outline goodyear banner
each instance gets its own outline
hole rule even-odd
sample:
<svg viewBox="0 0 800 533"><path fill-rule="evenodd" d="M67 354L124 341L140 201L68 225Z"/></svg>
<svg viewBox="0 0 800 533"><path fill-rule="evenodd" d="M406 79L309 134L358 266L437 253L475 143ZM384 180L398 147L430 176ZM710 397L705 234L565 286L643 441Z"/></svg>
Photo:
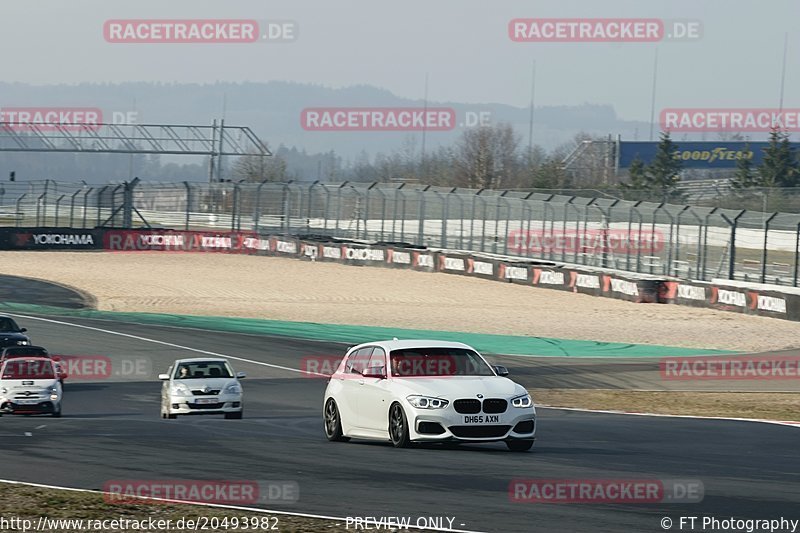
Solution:
<svg viewBox="0 0 800 533"><path fill-rule="evenodd" d="M677 150L676 155L686 169L734 169L739 159L748 158L754 166L759 166L763 159L764 149L768 146L768 142L728 142L705 141L701 142L682 142L676 143ZM658 142L621 141L619 148L619 168L628 168L637 157L647 164L652 162L657 152ZM795 150L800 151L800 143L790 143Z"/></svg>

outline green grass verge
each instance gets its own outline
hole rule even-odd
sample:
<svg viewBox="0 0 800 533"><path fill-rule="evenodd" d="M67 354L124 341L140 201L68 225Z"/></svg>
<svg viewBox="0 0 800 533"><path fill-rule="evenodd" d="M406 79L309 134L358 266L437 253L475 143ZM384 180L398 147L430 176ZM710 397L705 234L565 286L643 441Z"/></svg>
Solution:
<svg viewBox="0 0 800 533"><path fill-rule="evenodd" d="M206 330L277 336L353 344L394 338L411 339L431 339L464 342L485 353L548 357L652 357L718 355L737 353L730 351L607 342L573 340L528 336L503 335L365 326L294 322L273 320L168 314L117 312L90 310L77 310L16 303L1 303L0 310L11 313L53 315L81 318L88 318L156 325L194 328Z"/></svg>

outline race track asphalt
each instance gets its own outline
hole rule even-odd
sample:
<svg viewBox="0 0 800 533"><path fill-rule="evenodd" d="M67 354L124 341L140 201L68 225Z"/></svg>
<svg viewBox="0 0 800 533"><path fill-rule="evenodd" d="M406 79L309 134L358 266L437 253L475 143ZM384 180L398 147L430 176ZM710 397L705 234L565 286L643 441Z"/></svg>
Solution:
<svg viewBox="0 0 800 533"><path fill-rule="evenodd" d="M384 443L330 443L324 437L320 413L325 381L299 375L302 358L342 354L346 346L311 341L73 318L17 316L36 342L59 354L108 357L110 373L78 376L78 368L66 383L63 418L8 416L0 417L0 478L100 490L111 480L219 480L288 481L299 484L299 501L269 501L259 505L264 508L342 517L363 516L455 517L455 529L506 532L547 531L662 531L661 519L683 516L737 517L755 519L800 518L800 456L797 452L798 429L758 423L615 415L539 409L536 447L529 453L509 453L503 444L396 448ZM171 420L159 419L159 383L156 378L176 358L198 356L198 350L229 356L236 371L246 371L244 420L199 417ZM700 504L540 504L511 502L509 495L511 480L516 479L677 479L702 481L706 495ZM500 358L525 386L538 386L531 358Z"/></svg>

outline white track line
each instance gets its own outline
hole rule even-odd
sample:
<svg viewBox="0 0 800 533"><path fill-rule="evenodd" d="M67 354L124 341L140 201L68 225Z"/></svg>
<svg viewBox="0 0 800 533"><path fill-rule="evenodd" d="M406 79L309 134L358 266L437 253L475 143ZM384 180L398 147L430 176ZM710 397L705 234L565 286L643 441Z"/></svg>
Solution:
<svg viewBox="0 0 800 533"><path fill-rule="evenodd" d="M713 420L753 422L765 423L793 427L800 427L800 421L796 422L792 421L780 421L764 419L743 418L690 415L664 414L658 413L632 412L612 410L599 410L579 408L561 407L557 407L537 404L535 408L540 409L564 410L580 412L637 416L658 417L681 418Z"/></svg>
<svg viewBox="0 0 800 533"><path fill-rule="evenodd" d="M281 511L239 506L219 504L185 501L151 497L141 499L150 500L174 504L193 505L207 507L236 510L256 513L275 514L298 517L340 521L346 523L347 518L294 512ZM107 492L88 489L41 484L11 480L0 479L0 483L50 489L93 494L114 496L115 494ZM453 529L433 528L425 528L413 526L409 526L410 529L437 531L444 531L456 533L483 533L478 531Z"/></svg>
<svg viewBox="0 0 800 533"><path fill-rule="evenodd" d="M6 313L11 316L29 319L96 331L108 334L120 336L171 347L181 349L187 350L217 357L222 357L249 363L307 375L311 374L323 377L330 377L325 374L297 369L234 356L195 348L159 340L105 329L62 321L12 313Z"/></svg>

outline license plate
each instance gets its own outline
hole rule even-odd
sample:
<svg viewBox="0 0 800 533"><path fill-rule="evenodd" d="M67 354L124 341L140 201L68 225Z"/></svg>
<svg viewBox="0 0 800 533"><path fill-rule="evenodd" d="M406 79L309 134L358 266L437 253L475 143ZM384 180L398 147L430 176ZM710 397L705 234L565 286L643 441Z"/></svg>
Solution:
<svg viewBox="0 0 800 533"><path fill-rule="evenodd" d="M40 401L39 400L29 399L23 399L19 400L15 400L15 403L22 405L27 405L36 404Z"/></svg>
<svg viewBox="0 0 800 533"><path fill-rule="evenodd" d="M464 424L490 424L499 423L499 415L464 415Z"/></svg>
<svg viewBox="0 0 800 533"><path fill-rule="evenodd" d="M215 398L207 398L203 399L197 399L195 403L198 404L211 404L218 403L218 400Z"/></svg>

